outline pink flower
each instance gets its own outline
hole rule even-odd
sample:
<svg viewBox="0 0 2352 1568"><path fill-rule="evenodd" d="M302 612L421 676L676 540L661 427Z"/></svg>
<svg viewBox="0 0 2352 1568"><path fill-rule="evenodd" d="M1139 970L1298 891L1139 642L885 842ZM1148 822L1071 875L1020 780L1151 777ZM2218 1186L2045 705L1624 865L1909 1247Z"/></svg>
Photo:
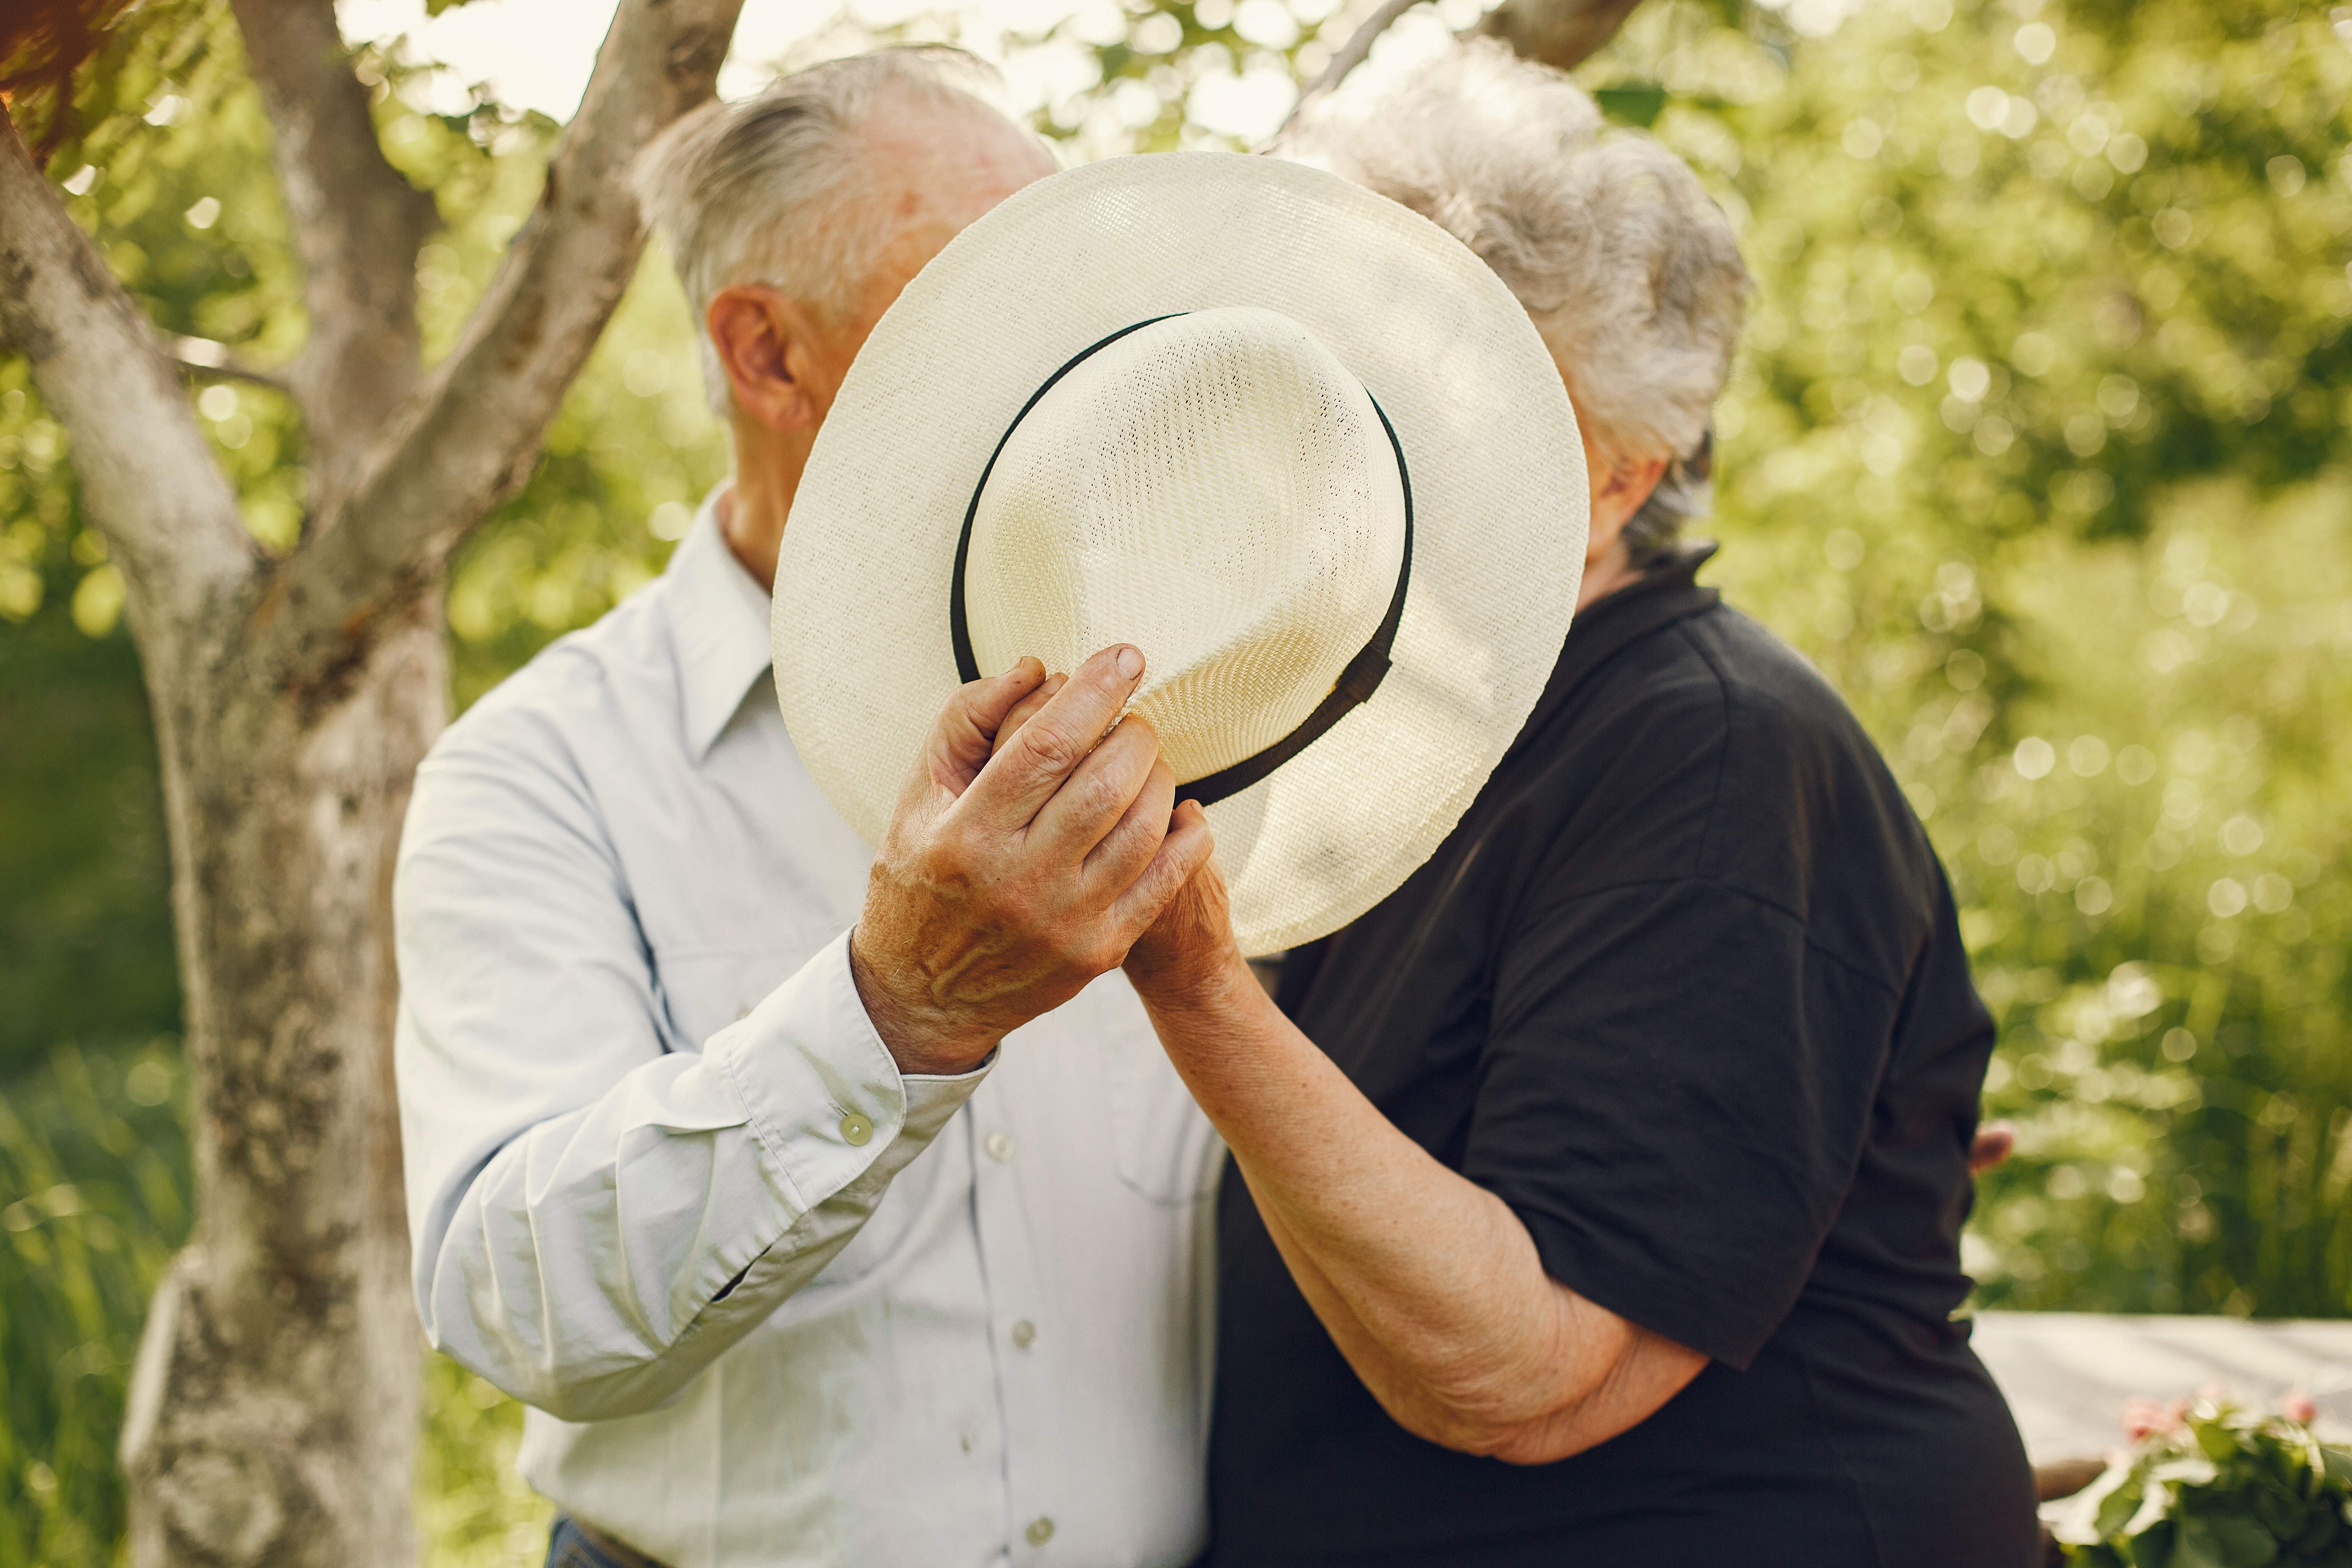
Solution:
<svg viewBox="0 0 2352 1568"><path fill-rule="evenodd" d="M2289 1421L2307 1426L2315 1419L2317 1413L2315 1402L2308 1394L2294 1392L2286 1395L2281 1404L2281 1413Z"/></svg>
<svg viewBox="0 0 2352 1568"><path fill-rule="evenodd" d="M2128 1439L2135 1442L2157 1433L2176 1433L2182 1429L2183 1403L2178 1401L2166 1402L2142 1396L2126 1401L2122 1411L2122 1426Z"/></svg>

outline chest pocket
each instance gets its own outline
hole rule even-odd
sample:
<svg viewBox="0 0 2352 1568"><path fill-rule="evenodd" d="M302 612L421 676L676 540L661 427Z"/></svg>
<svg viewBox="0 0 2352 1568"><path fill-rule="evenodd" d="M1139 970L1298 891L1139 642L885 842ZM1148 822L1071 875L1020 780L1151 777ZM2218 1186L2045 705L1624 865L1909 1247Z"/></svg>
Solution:
<svg viewBox="0 0 2352 1568"><path fill-rule="evenodd" d="M1092 984L1074 1005L1089 1009L1084 1024L1092 1047L1102 1052L1105 1084L1111 1104L1117 1169L1122 1184L1142 1197L1163 1205L1187 1205L1214 1193L1223 1163L1224 1146L1160 1047L1140 1002L1116 972Z"/></svg>
<svg viewBox="0 0 2352 1568"><path fill-rule="evenodd" d="M812 920L804 931L793 931L777 951L739 952L697 951L657 959L657 972L671 1022L688 1049L697 1050L713 1036L740 1019L839 933ZM931 1198L944 1162L929 1157L930 1151L898 1173L862 1228L793 1300L801 1304L834 1296L835 1289L873 1274L902 1251Z"/></svg>

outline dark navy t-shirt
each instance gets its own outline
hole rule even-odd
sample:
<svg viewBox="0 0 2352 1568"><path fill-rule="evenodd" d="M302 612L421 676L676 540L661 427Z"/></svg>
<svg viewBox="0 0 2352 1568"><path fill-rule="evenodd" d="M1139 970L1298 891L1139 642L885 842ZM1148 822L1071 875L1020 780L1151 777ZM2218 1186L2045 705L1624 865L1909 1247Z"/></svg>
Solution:
<svg viewBox="0 0 2352 1568"><path fill-rule="evenodd" d="M1499 1195L1526 1224L1549 1274L1591 1300L1712 1358L1694 1382L1643 1424L1579 1457L1528 1468L1448 1451L1397 1426L1358 1381L1291 1280L1236 1171L1228 1170L1220 1206L1220 1347L1211 1469L1213 1563L1230 1568L1342 1563L1605 1567L2024 1568L2040 1561L2031 1474L2006 1405L1969 1347L1958 1239L1972 1194L1967 1163L1993 1028L1973 989L1943 870L1895 782L1843 700L1794 653L1693 580L1707 552L1696 549L1580 616L1536 711L1455 833L1398 892L1343 931L1289 955L1279 991L1284 1008L1395 1124L1444 1163Z"/></svg>

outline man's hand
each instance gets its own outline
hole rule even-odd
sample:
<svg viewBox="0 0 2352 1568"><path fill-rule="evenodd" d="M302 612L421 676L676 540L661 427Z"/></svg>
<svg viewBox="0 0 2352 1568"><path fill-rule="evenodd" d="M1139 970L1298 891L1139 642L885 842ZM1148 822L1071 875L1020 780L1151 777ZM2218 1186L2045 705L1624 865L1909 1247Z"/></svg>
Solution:
<svg viewBox="0 0 2352 1568"><path fill-rule="evenodd" d="M1129 981L1154 1005L1172 1008L1203 998L1247 970L1233 937L1227 889L1213 859L1206 859L1165 907L1160 915L1130 949L1123 965ZM996 732L993 748L1002 751L1061 689L1066 678L1054 674L1013 706ZM1180 801L1171 816L1171 829L1211 833L1203 809L1196 801Z"/></svg>
<svg viewBox="0 0 2352 1568"><path fill-rule="evenodd" d="M867 899L849 951L861 1001L903 1072L957 1074L979 1065L1010 1030L1058 1005L1121 960L1210 854L1209 832L1196 807L1184 821L1171 822L1173 782L1149 724L1132 715L1110 728L1143 674L1140 651L1124 645L1101 651L1050 692L1042 665L1026 658L1006 675L969 684L950 699L909 777L871 873ZM1004 745L995 744L1018 705L1043 695Z"/></svg>

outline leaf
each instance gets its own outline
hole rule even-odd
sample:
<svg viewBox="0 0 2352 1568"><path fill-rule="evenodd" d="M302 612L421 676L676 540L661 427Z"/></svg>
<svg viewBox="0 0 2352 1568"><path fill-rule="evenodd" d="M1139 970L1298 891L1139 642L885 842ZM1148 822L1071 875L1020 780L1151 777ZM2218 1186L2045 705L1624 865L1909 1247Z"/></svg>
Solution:
<svg viewBox="0 0 2352 1568"><path fill-rule="evenodd" d="M2316 1556L2337 1534L2337 1523L2329 1510L2320 1508L2310 1510L2306 1523L2295 1539L2294 1547L2298 1553Z"/></svg>
<svg viewBox="0 0 2352 1568"><path fill-rule="evenodd" d="M2256 1489L2252 1497L2252 1507L2255 1514L2279 1541L2294 1541L2299 1538L2307 1522L2308 1510L2296 1499L2270 1487Z"/></svg>
<svg viewBox="0 0 2352 1568"><path fill-rule="evenodd" d="M2122 1527L2122 1534L2128 1537L2141 1535L2175 1516L2177 1510L2178 1490L2170 1485L2152 1480L2139 1509Z"/></svg>
<svg viewBox="0 0 2352 1568"><path fill-rule="evenodd" d="M2130 1465L2117 1462L2104 1471L2086 1487L2063 1502L2052 1522L2053 1535L2060 1542L2086 1548L2106 1539L2137 1505L2137 1489ZM2121 1510L2113 1523L2105 1522L2105 1510L2115 1494L2126 1489L2133 1494L2130 1501L2116 1505Z"/></svg>
<svg viewBox="0 0 2352 1568"><path fill-rule="evenodd" d="M1652 126L1661 114L1667 99L1666 89L1659 84L1648 82L1628 82L1596 89L1591 96L1603 112L1612 118L1646 129Z"/></svg>
<svg viewBox="0 0 2352 1568"><path fill-rule="evenodd" d="M2095 1534L2102 1539L2117 1533L2141 1507L2144 1496L2142 1488L2137 1484L2126 1483L2118 1485L2096 1500L2093 1527Z"/></svg>
<svg viewBox="0 0 2352 1568"><path fill-rule="evenodd" d="M2170 1559L2170 1550L2174 1531L2168 1521L2126 1542L2123 1554L2132 1568L2166 1568Z"/></svg>
<svg viewBox="0 0 2352 1568"><path fill-rule="evenodd" d="M2152 1467L2148 1473L2151 1480L2200 1487L2210 1485L2220 1478L2221 1470L2213 1460L2199 1455L2185 1455Z"/></svg>
<svg viewBox="0 0 2352 1568"><path fill-rule="evenodd" d="M2200 1520L2182 1520L2179 1524L2167 1568L2228 1568L2216 1538L2206 1521Z"/></svg>
<svg viewBox="0 0 2352 1568"><path fill-rule="evenodd" d="M2319 1447L2326 1476L2332 1480L2352 1485L2352 1451L2330 1445L2321 1444Z"/></svg>
<svg viewBox="0 0 2352 1568"><path fill-rule="evenodd" d="M2262 1522L2244 1514L2218 1515L2207 1522L2220 1546L2226 1568L2266 1568L2278 1554L2278 1537Z"/></svg>

